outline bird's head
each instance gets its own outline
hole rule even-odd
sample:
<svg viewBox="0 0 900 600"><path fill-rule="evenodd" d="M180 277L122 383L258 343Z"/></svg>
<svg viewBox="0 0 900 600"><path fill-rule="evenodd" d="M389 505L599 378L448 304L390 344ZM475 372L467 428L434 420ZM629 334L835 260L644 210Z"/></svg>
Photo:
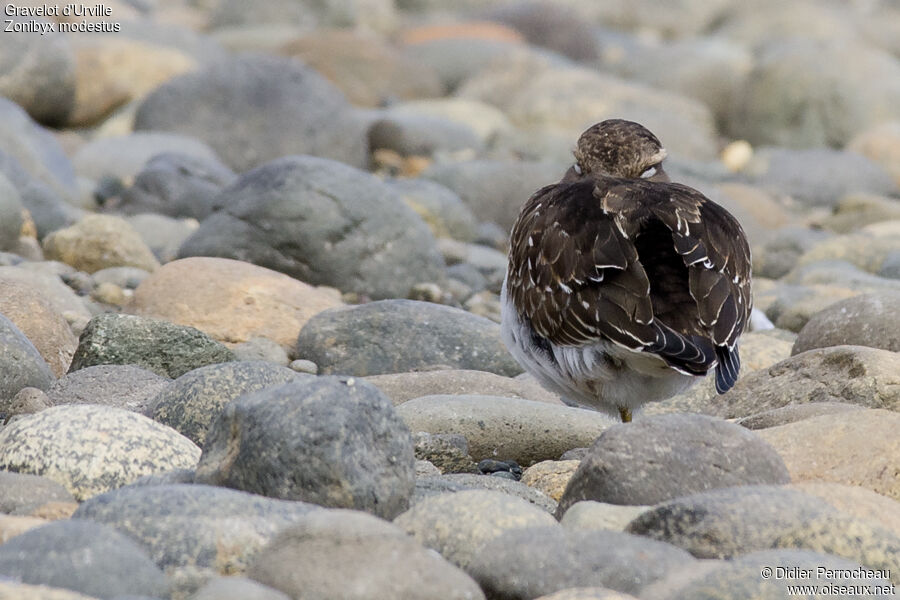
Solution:
<svg viewBox="0 0 900 600"><path fill-rule="evenodd" d="M668 154L657 137L643 126L635 122L618 119L609 119L594 125L588 129L580 136L574 153L576 161L566 175L566 179L576 179L587 175L606 176L635 179L641 178L656 181L670 181L661 164Z"/></svg>

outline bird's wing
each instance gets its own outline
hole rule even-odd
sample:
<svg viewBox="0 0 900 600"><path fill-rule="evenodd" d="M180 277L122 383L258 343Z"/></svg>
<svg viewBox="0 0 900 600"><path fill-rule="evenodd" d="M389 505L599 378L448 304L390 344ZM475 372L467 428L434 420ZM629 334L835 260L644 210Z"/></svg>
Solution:
<svg viewBox="0 0 900 600"><path fill-rule="evenodd" d="M696 305L699 329L698 333L705 333L714 345L717 361L716 382L717 390L721 393L733 386L738 374L740 363L736 342L749 320L752 307L751 284L751 259L749 246L739 222L722 207L704 197L700 192L681 184L668 184L666 187L670 195L669 203L657 203L652 208L655 217L671 229L675 248L688 270L689 292Z"/></svg>
<svg viewBox="0 0 900 600"><path fill-rule="evenodd" d="M649 292L650 285L633 243L611 215L603 209L594 194L594 184L590 179L548 186L536 192L524 207L512 232L508 276L508 291L519 313L528 318L537 334L558 345L583 345L606 339L635 350L646 348L657 341Z"/></svg>
<svg viewBox="0 0 900 600"><path fill-rule="evenodd" d="M529 319L537 334L556 344L578 346L606 339L631 349L655 353L673 367L691 374L703 374L718 361L717 386L726 389L734 384L739 366L735 342L749 316L749 250L739 225L725 210L706 199L702 194L686 186L609 178L597 178L557 184L540 189L526 204L512 232L508 290L519 313ZM651 233L661 246L663 269L650 263L646 241ZM654 281L652 294L648 273L668 281ZM674 306L666 316L666 303Z"/></svg>

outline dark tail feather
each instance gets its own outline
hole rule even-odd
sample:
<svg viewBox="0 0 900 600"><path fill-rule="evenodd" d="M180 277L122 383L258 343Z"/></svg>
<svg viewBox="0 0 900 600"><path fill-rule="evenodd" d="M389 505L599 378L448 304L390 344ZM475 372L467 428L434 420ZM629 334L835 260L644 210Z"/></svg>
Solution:
<svg viewBox="0 0 900 600"><path fill-rule="evenodd" d="M718 363L716 367L716 393L723 394L733 387L737 379L740 368L740 359L737 344L732 351L725 345L717 345L715 350Z"/></svg>
<svg viewBox="0 0 900 600"><path fill-rule="evenodd" d="M687 337L676 332L664 324L658 323L658 334L656 343L647 349L663 358L669 365L695 375L705 375L715 359L711 344L706 340L697 336Z"/></svg>

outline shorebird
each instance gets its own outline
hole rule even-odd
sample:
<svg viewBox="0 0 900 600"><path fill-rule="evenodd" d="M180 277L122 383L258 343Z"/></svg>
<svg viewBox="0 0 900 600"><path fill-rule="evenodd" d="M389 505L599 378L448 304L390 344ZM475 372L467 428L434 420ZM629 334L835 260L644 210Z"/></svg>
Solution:
<svg viewBox="0 0 900 600"><path fill-rule="evenodd" d="M503 340L517 361L547 389L559 394L567 404L592 408L631 421L632 412L646 403L672 397L715 368L715 388L721 395L735 384L740 366L738 340L752 313L750 249L740 224L730 213L691 187L671 182L661 166L667 153L656 136L637 122L609 119L587 129L577 141L574 164L559 182L539 189L524 205L511 232L508 268L501 295Z"/></svg>

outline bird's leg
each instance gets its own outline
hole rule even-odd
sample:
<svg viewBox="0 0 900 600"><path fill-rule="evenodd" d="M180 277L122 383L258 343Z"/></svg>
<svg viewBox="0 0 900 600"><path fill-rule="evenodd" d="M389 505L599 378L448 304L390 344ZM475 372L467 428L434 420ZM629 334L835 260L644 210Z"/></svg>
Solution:
<svg viewBox="0 0 900 600"><path fill-rule="evenodd" d="M630 409L625 407L620 407L618 408L622 422L627 423L632 421L632 413Z"/></svg>

